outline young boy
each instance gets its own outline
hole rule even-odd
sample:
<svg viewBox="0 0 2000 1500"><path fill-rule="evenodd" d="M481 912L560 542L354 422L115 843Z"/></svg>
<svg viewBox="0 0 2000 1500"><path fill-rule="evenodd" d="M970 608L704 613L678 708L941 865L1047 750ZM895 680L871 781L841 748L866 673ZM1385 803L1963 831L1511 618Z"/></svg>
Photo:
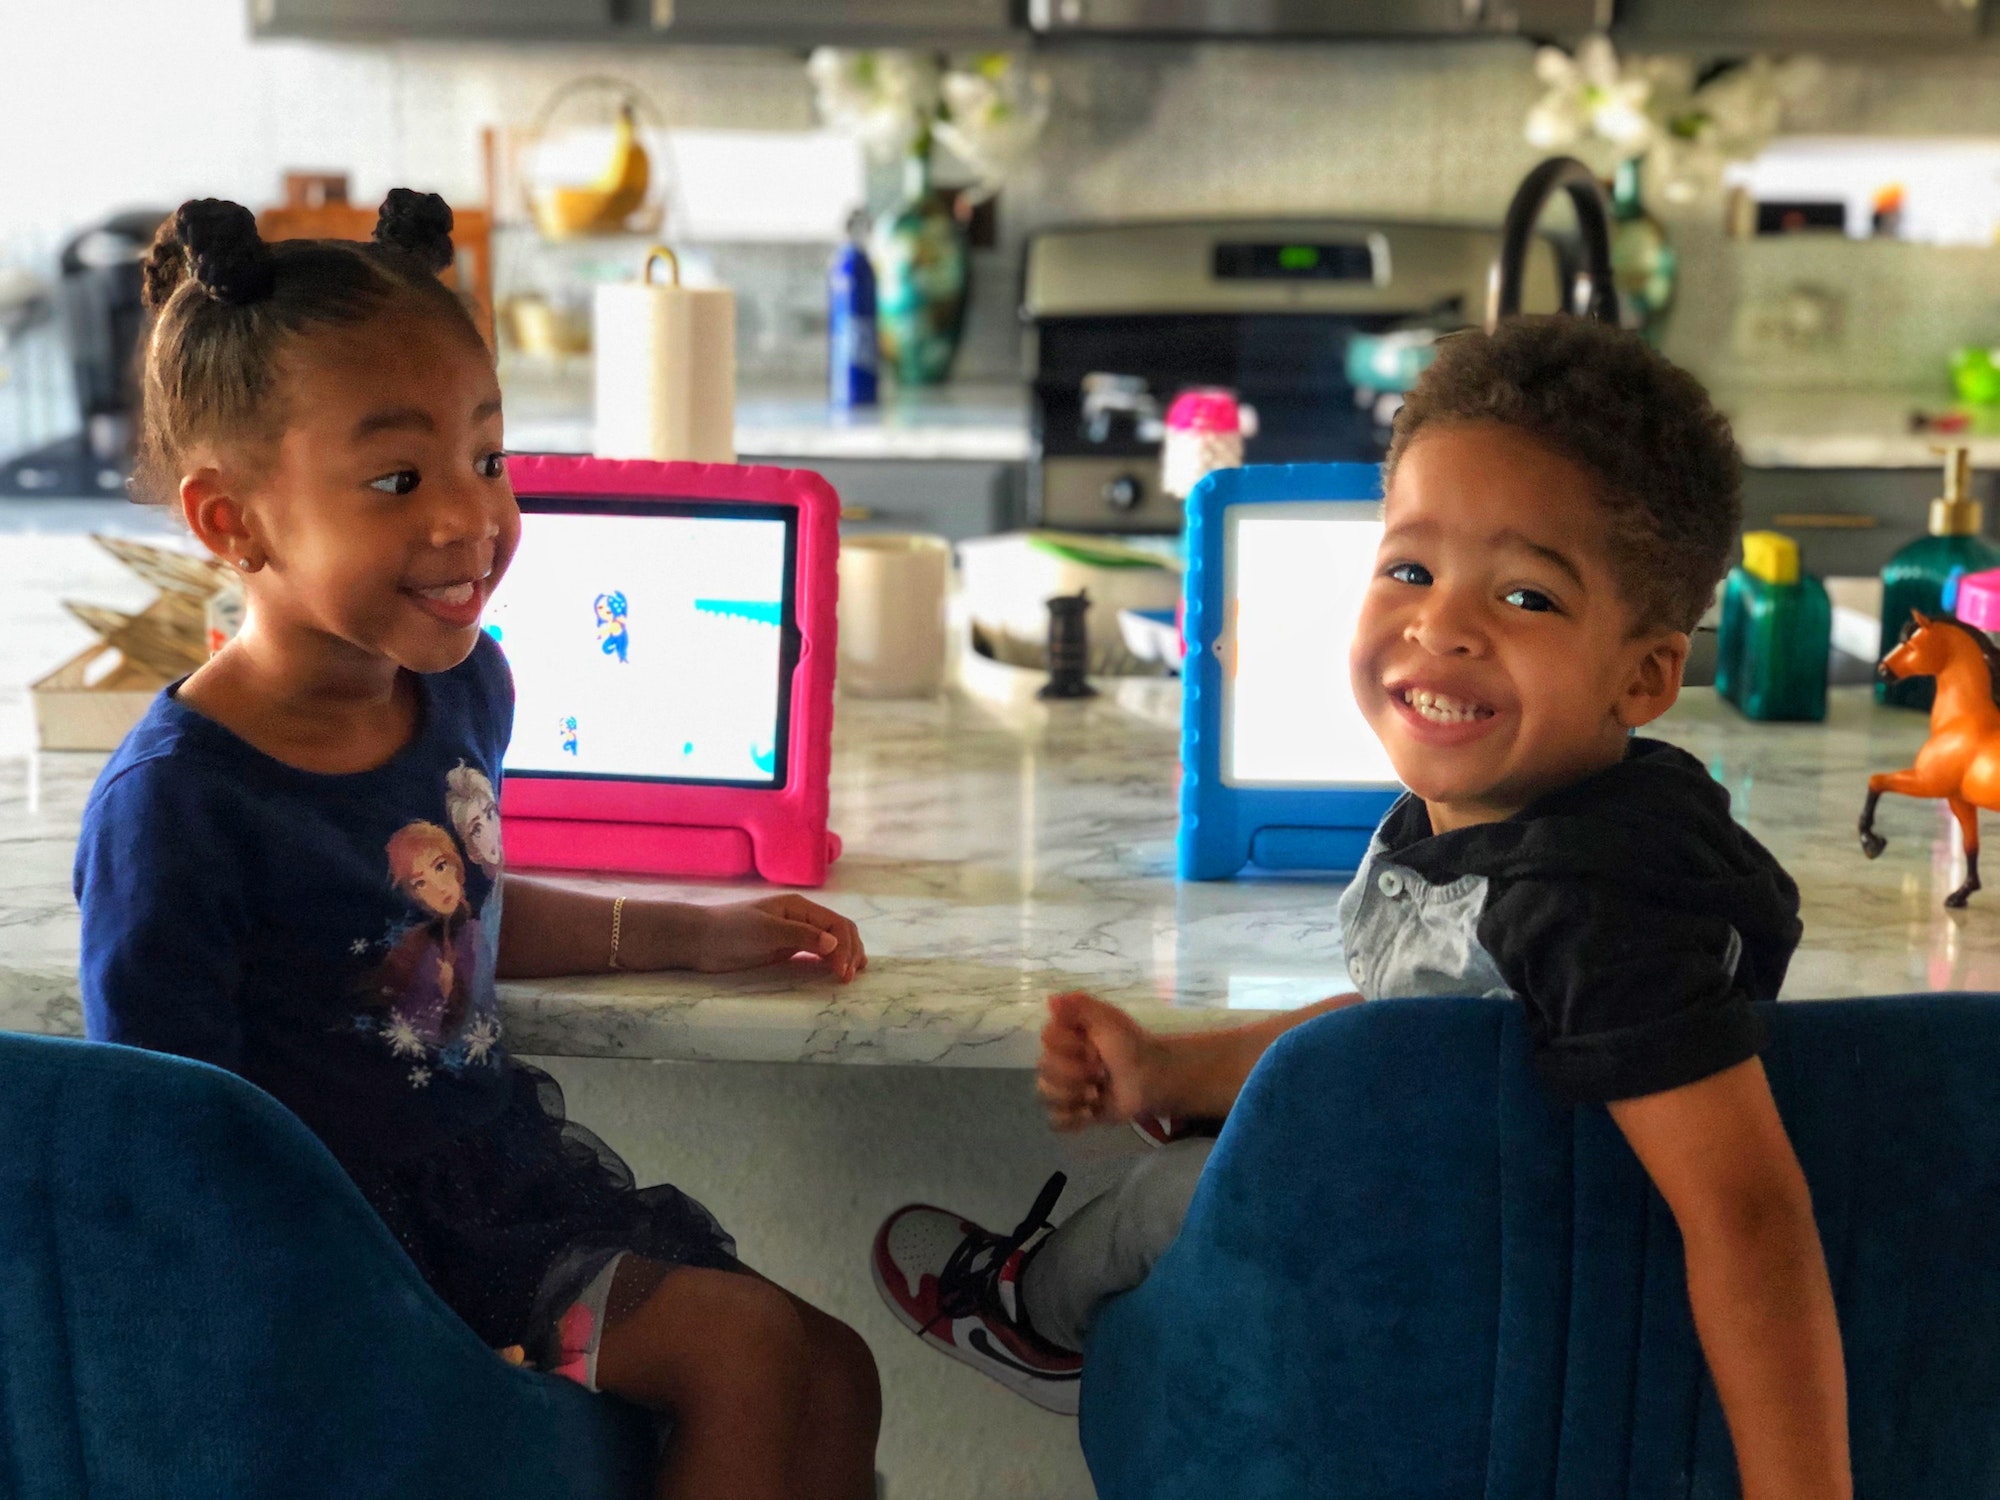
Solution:
<svg viewBox="0 0 2000 1500"><path fill-rule="evenodd" d="M1683 750L1631 735L1674 705L1693 630L1728 562L1740 524L1740 466L1728 427L1697 383L1629 334L1577 319L1528 319L1448 339L1397 417L1386 469L1385 536L1349 655L1354 692L1409 792L1387 815L1339 906L1354 994L1233 1030L1165 1038L1085 994L1053 998L1037 1085L1057 1129L1152 1118L1222 1118L1269 1043L1292 1026L1360 998L1512 994L1526 1007L1539 1075L1560 1100L1606 1105L1678 1220L1697 1327L1730 1427L1748 1500L1850 1495L1841 1339L1806 1186L1756 1054L1763 1041L1750 1001L1775 998L1800 934L1796 885L1730 814L1727 794ZM1086 1332L1103 1299L1138 1284L1177 1234L1210 1142L1183 1138L1148 1156L1116 1186L1049 1230L1059 1175L1013 1234L998 1235L931 1207L907 1207L884 1223L873 1253L877 1285L897 1316L935 1345L1051 1410L1074 1412Z"/></svg>

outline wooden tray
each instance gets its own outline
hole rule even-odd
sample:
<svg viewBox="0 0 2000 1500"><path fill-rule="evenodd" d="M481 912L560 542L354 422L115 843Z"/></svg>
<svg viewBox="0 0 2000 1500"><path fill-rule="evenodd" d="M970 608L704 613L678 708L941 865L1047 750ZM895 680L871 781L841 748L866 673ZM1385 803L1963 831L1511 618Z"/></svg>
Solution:
<svg viewBox="0 0 2000 1500"><path fill-rule="evenodd" d="M170 679L126 658L100 640L30 685L39 749L46 751L110 751L117 747Z"/></svg>

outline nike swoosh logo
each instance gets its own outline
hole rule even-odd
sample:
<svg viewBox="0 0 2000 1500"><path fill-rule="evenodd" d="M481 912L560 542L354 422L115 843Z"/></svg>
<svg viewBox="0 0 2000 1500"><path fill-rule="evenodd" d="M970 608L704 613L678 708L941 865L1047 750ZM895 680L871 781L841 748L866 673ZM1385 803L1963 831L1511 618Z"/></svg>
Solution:
<svg viewBox="0 0 2000 1500"><path fill-rule="evenodd" d="M988 1358L1012 1370L1038 1379L1058 1382L1080 1379L1080 1369L1068 1372L1050 1372L1023 1363L995 1343L983 1326L974 1326L965 1338L967 1345Z"/></svg>

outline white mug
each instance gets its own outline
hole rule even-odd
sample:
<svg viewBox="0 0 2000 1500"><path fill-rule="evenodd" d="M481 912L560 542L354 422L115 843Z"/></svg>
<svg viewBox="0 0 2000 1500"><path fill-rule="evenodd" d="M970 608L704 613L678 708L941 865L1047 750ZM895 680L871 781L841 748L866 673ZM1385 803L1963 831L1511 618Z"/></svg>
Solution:
<svg viewBox="0 0 2000 1500"><path fill-rule="evenodd" d="M838 681L841 691L863 697L917 698L934 696L942 688L946 662L945 597L951 554L950 544L940 536L904 533L843 536L839 556L838 635Z"/></svg>

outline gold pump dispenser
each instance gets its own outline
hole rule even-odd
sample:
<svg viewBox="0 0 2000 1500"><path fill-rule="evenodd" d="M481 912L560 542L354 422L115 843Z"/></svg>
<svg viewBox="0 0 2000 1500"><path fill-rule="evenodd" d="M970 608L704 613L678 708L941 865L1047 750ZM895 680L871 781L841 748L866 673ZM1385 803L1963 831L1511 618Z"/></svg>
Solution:
<svg viewBox="0 0 2000 1500"><path fill-rule="evenodd" d="M1971 466L1969 447L1954 446L1944 450L1944 494L1930 503L1928 530L1933 536L1976 536L1983 530L1983 506L1970 493Z"/></svg>

